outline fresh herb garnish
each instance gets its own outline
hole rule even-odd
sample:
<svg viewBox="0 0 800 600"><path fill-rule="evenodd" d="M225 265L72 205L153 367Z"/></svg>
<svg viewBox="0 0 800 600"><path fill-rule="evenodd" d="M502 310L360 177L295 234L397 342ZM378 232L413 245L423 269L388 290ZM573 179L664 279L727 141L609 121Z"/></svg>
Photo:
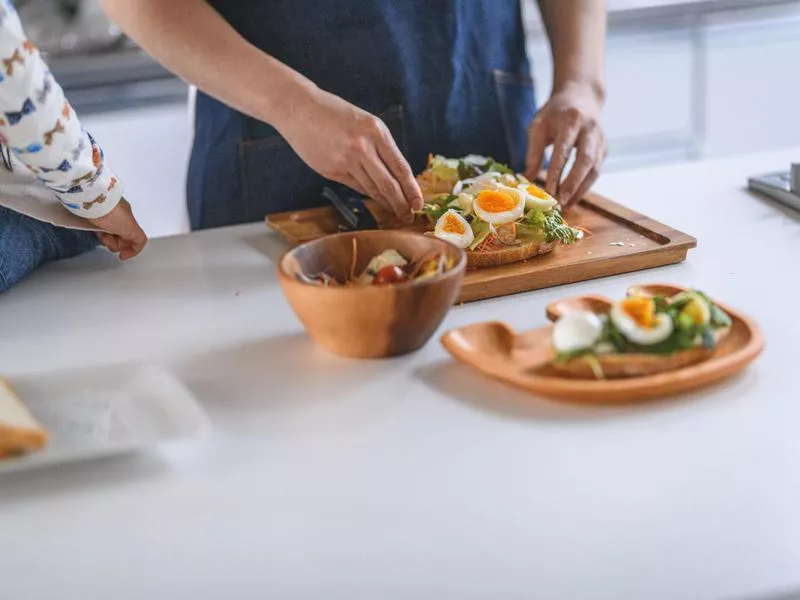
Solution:
<svg viewBox="0 0 800 600"><path fill-rule="evenodd" d="M543 229L546 221L544 212L541 209L534 207L527 212L523 219L523 223L533 226L538 227Z"/></svg>
<svg viewBox="0 0 800 600"><path fill-rule="evenodd" d="M604 325L603 330L598 340L598 344L605 343L610 344L615 350L617 352L621 353L626 351L630 345L626 338L622 334L614 325L610 319L607 316L604 320Z"/></svg>
<svg viewBox="0 0 800 600"><path fill-rule="evenodd" d="M470 164L465 163L463 160L459 160L458 167L458 175L460 180L468 179L479 176L481 174L481 170L477 166Z"/></svg>
<svg viewBox="0 0 800 600"><path fill-rule="evenodd" d="M576 241L579 235L579 231L568 226L564 221L559 211L555 210L551 210L545 213L541 209L534 207L526 213L520 224L522 226L534 227L543 230L545 240L548 242L559 240L565 244L570 244Z"/></svg>
<svg viewBox="0 0 800 600"><path fill-rule="evenodd" d="M506 174L515 175L514 170L507 166L501 163L496 162L492 162L492 164L488 167L487 171L491 171L498 172L502 174Z"/></svg>
<svg viewBox="0 0 800 600"><path fill-rule="evenodd" d="M545 232L546 241L550 242L558 240L565 245L572 244L578 239L579 231L567 225L564 221L559 211L553 209L544 214L544 221L543 228Z"/></svg>
<svg viewBox="0 0 800 600"><path fill-rule="evenodd" d="M452 210L460 214L464 215L464 211L458 206L449 206L450 203L457 199L457 196L451 194L437 198L432 202L425 203L421 212L429 217L431 220L436 221L449 210Z"/></svg>
<svg viewBox="0 0 800 600"><path fill-rule="evenodd" d="M666 298L662 296L655 296L653 299L656 313L668 313L670 310L670 305Z"/></svg>

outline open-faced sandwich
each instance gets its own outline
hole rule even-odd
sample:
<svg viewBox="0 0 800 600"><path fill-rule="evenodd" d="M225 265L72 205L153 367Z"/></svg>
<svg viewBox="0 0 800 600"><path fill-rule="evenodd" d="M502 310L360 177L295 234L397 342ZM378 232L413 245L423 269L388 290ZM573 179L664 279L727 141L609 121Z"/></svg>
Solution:
<svg viewBox="0 0 800 600"><path fill-rule="evenodd" d="M422 212L432 225L434 235L468 251L468 267L482 267L500 265L528 259L552 251L556 244L571 244L582 237L582 232L568 225L559 211L556 200L542 189L508 167L487 157L471 155L460 159L450 159L439 156L431 156L426 170L417 178L423 193L425 204Z"/></svg>
<svg viewBox="0 0 800 600"><path fill-rule="evenodd" d="M730 331L731 317L701 292L691 290L679 293L670 297L633 295L611 305L607 311L601 314L585 311L568 312L556 321L552 333L552 345L557 355L552 365L555 371L564 376L578 378L618 378L643 376L679 369L708 359L724 336Z"/></svg>

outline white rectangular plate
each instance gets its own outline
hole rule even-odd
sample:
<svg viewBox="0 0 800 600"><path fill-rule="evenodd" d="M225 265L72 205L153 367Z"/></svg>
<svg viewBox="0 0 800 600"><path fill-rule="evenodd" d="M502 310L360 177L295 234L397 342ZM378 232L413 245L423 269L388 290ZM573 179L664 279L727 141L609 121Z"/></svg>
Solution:
<svg viewBox="0 0 800 600"><path fill-rule="evenodd" d="M41 452L0 461L0 473L123 453L144 448L165 441L202 435L210 431L210 421L189 390L170 373L159 367L147 365L116 365L40 374L8 379L17 394L50 434L50 442Z"/></svg>

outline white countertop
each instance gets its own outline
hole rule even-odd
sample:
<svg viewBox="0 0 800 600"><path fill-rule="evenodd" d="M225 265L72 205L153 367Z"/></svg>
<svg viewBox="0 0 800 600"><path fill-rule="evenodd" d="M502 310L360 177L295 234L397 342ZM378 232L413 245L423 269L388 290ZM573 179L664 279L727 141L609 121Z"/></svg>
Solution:
<svg viewBox="0 0 800 600"><path fill-rule="evenodd" d="M281 247L259 224L154 241L140 260L121 266L99 253L49 267L0 299L0 363L7 376L101 362L158 361L174 369L213 417L217 433L203 442L174 445L146 454L0 478L0 538L6 550L0 565L3 598L46 599L379 599L638 599L749 598L800 588L800 400L795 387L800 320L794 316L800 291L796 256L800 256L799 217L741 190L747 175L782 168L800 155L799 150L606 176L598 188L618 200L697 236L701 245L679 266L458 307L450 313L444 327L500 317L521 328L541 325L546 303L585 290L618 296L630 283L657 280L696 285L755 317L764 329L768 350L746 373L727 383L683 398L618 408L583 407L540 400L496 384L451 363L435 340L415 355L391 361L363 362L335 359L310 344L283 299L269 258Z"/></svg>

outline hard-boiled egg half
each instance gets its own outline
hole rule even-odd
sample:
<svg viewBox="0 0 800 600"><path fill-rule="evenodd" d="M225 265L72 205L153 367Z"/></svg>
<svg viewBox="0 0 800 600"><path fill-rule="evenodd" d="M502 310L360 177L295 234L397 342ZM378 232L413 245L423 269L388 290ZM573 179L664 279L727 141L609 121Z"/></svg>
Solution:
<svg viewBox="0 0 800 600"><path fill-rule="evenodd" d="M466 248L474 241L474 234L472 229L468 222L459 213L454 210L448 210L437 221L434 232L435 236L460 248Z"/></svg>
<svg viewBox="0 0 800 600"><path fill-rule="evenodd" d="M483 190L476 195L472 208L477 217L486 222L495 225L507 224L518 220L523 216L525 209L525 194L514 188L508 188L503 185L494 190Z"/></svg>
<svg viewBox="0 0 800 600"><path fill-rule="evenodd" d="M498 185L501 174L497 172L490 171L476 177L460 180L456 183L452 191L453 195L459 195L463 190L474 195L485 189L495 189Z"/></svg>
<svg viewBox="0 0 800 600"><path fill-rule="evenodd" d="M596 344L602 333L604 327L603 322L599 316L591 312L576 311L566 314L558 319L553 327L552 344L556 351L560 353L569 353L592 348Z"/></svg>
<svg viewBox="0 0 800 600"><path fill-rule="evenodd" d="M635 344L645 346L656 344L667 339L673 333L673 323L669 315L655 312L655 304L653 298L638 296L632 296L614 304L609 315L612 323L626 339Z"/></svg>
<svg viewBox="0 0 800 600"><path fill-rule="evenodd" d="M553 208L558 202L544 190L534 184L526 183L518 185L518 189L526 193L526 209L538 208L546 212Z"/></svg>

